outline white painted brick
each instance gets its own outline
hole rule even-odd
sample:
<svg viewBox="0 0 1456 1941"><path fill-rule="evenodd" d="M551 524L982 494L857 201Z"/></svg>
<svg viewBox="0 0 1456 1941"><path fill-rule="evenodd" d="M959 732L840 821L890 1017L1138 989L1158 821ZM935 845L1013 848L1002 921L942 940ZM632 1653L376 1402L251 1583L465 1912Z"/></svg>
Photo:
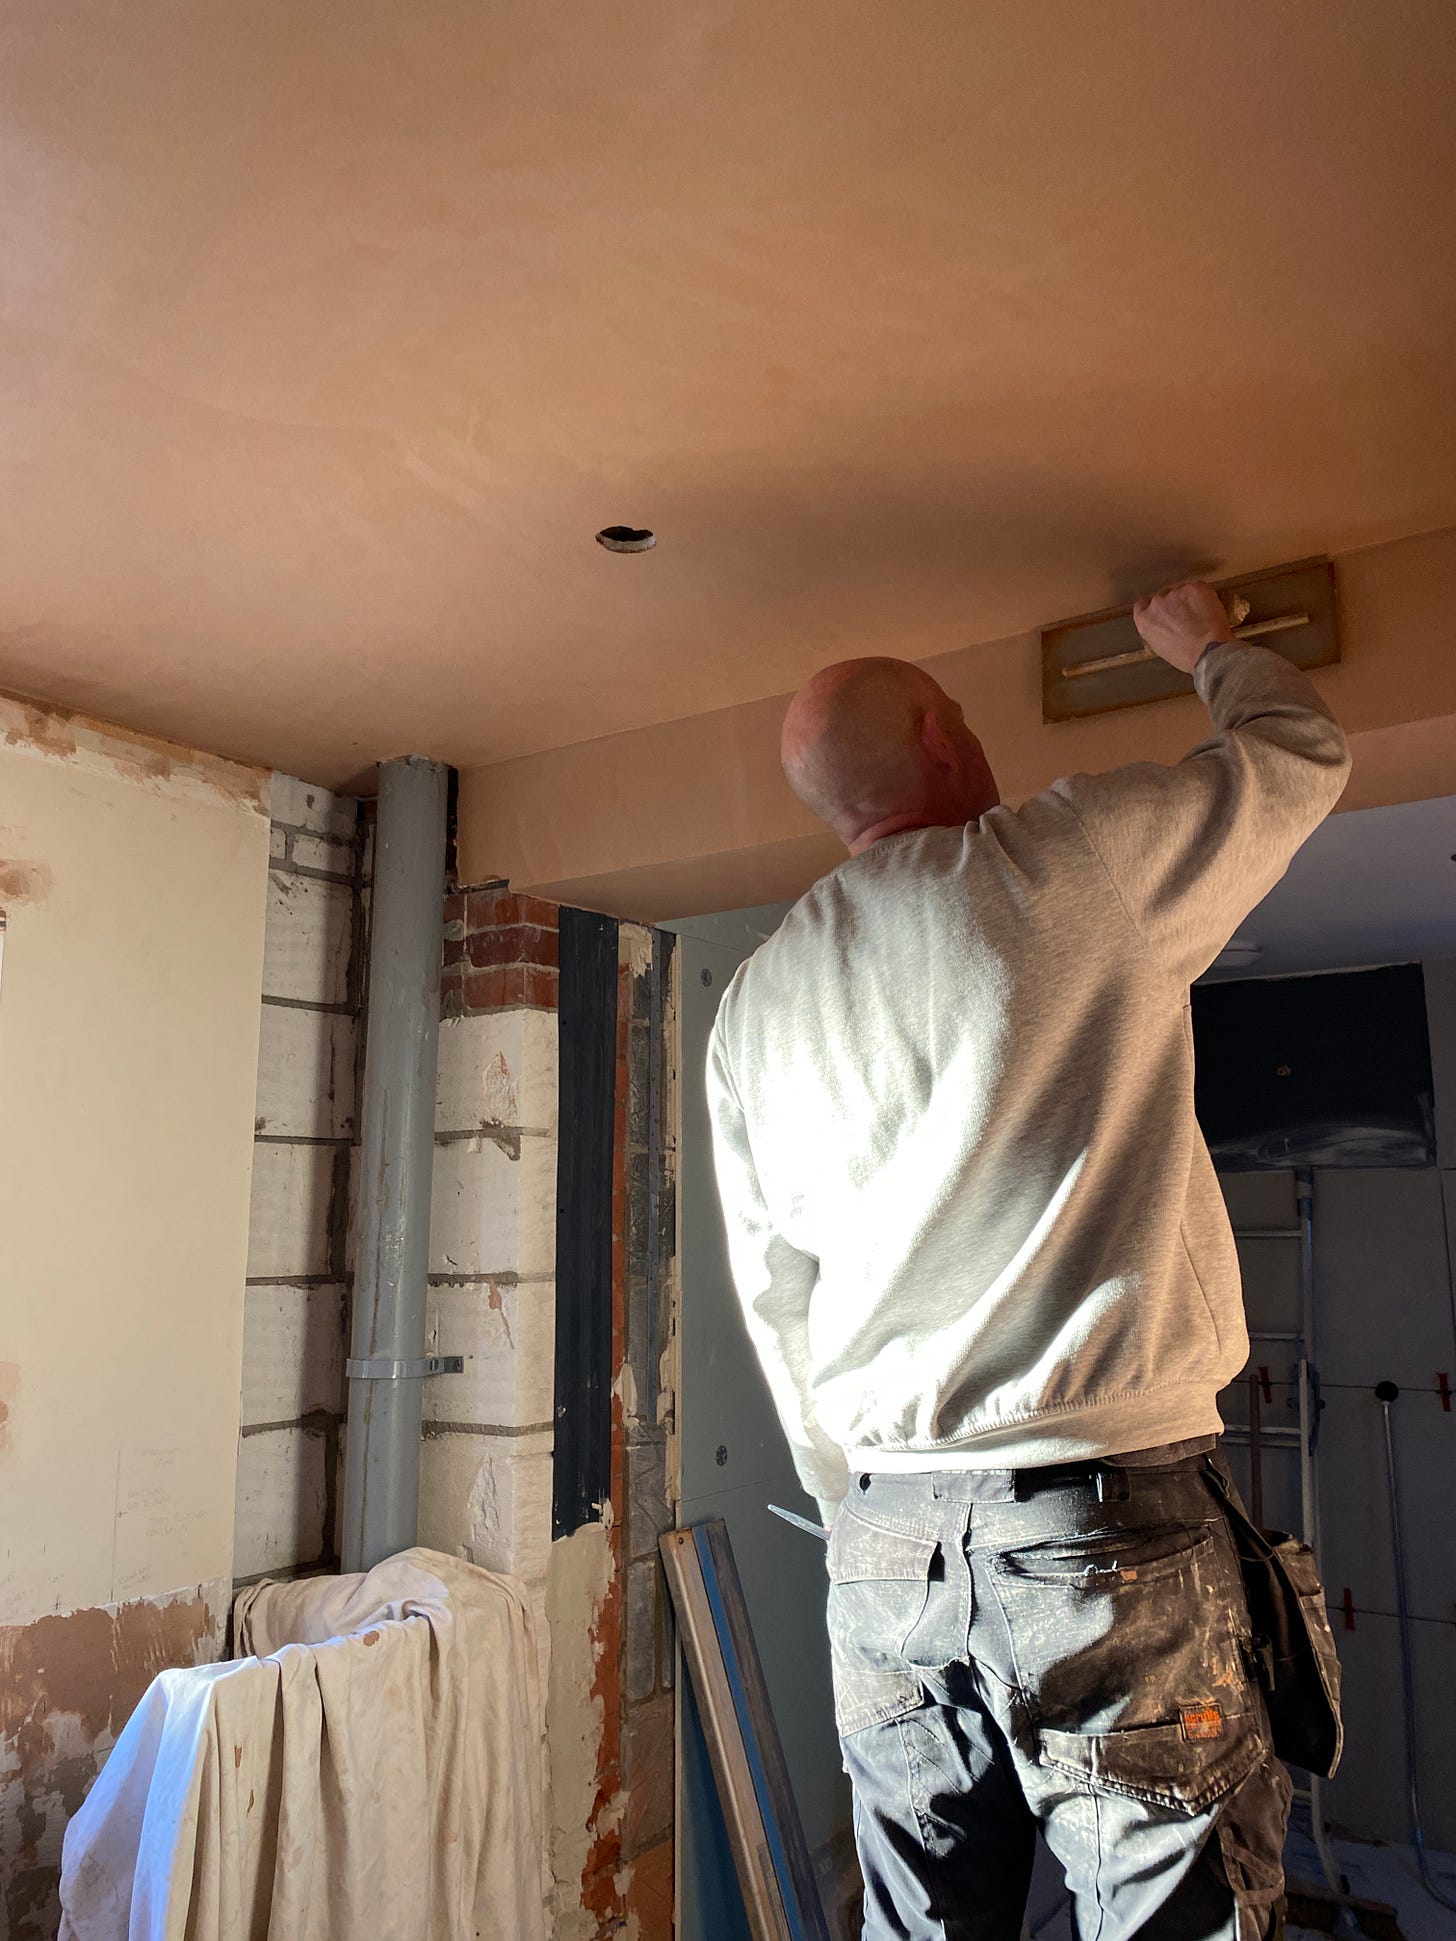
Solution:
<svg viewBox="0 0 1456 1941"><path fill-rule="evenodd" d="M462 1422L511 1426L551 1422L554 1404L554 1295L550 1283L529 1282L522 1286L473 1283L462 1286L431 1286L427 1305L427 1352L465 1355L464 1373L433 1378L424 1385L424 1419L434 1422Z"/></svg>
<svg viewBox="0 0 1456 1941"><path fill-rule="evenodd" d="M242 1578L317 1560L324 1552L326 1438L322 1433L289 1429L240 1438L235 1529L234 1574Z"/></svg>
<svg viewBox="0 0 1456 1941"><path fill-rule="evenodd" d="M359 1229L359 1205L361 1174L361 1149L356 1143L349 1151L344 1239L344 1271L351 1276L355 1272Z"/></svg>
<svg viewBox="0 0 1456 1941"><path fill-rule="evenodd" d="M286 859L287 845L287 832L275 824L270 829L270 861L282 862Z"/></svg>
<svg viewBox="0 0 1456 1941"><path fill-rule="evenodd" d="M447 1020L441 1026L437 1092L437 1132L473 1131L484 1122L504 1126L523 1126L554 1132L557 1124L558 1041L556 1012L519 1009Z"/></svg>
<svg viewBox="0 0 1456 1941"><path fill-rule="evenodd" d="M261 1143L254 1147L247 1274L251 1279L317 1275L328 1271L327 1227L335 1148L331 1147Z"/></svg>
<svg viewBox="0 0 1456 1941"><path fill-rule="evenodd" d="M420 1518L419 1543L454 1555L462 1555L483 1568L531 1579L545 1576L551 1541L552 1439L549 1433L517 1437L459 1434L426 1437L421 1448Z"/></svg>
<svg viewBox="0 0 1456 1941"><path fill-rule="evenodd" d="M341 1004L347 1001L347 975L352 936L353 893L350 887L275 869L270 872L266 921L263 978L263 995L310 1003Z"/></svg>
<svg viewBox="0 0 1456 1941"><path fill-rule="evenodd" d="M354 870L355 854L353 843L298 833L293 836L290 861L303 868L313 869L351 878Z"/></svg>
<svg viewBox="0 0 1456 1941"><path fill-rule="evenodd" d="M555 1139L525 1135L518 1160L488 1138L437 1145L433 1172L430 1262L431 1273L489 1274L514 1271L526 1277L554 1274L556 1179Z"/></svg>
<svg viewBox="0 0 1456 1941"><path fill-rule="evenodd" d="M271 778L270 813L273 821L347 840L353 835L359 810L357 798L336 795L320 786L275 771Z"/></svg>
<svg viewBox="0 0 1456 1941"><path fill-rule="evenodd" d="M316 1411L341 1408L345 1291L339 1283L307 1288L288 1285L246 1288L241 1421L246 1425L289 1421Z"/></svg>
<svg viewBox="0 0 1456 1941"><path fill-rule="evenodd" d="M354 1132L355 1060L355 1020L344 1015L272 1005L262 1006L255 1130L277 1137L347 1138Z"/></svg>

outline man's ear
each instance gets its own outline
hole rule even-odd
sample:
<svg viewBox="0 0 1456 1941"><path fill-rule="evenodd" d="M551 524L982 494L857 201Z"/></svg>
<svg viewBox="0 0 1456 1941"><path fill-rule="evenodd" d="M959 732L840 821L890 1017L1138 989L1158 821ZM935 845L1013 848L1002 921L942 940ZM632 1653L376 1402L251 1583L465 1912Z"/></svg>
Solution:
<svg viewBox="0 0 1456 1941"><path fill-rule="evenodd" d="M955 772L958 768L958 757L955 749L947 736L934 710L927 709L920 718L920 737L923 748L935 765L949 772Z"/></svg>

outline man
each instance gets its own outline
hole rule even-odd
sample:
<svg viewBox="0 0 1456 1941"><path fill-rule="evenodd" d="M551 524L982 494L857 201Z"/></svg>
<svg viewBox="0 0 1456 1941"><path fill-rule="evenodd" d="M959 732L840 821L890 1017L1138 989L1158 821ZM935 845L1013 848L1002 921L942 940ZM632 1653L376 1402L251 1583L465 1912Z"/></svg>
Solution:
<svg viewBox="0 0 1456 1941"><path fill-rule="evenodd" d="M736 1285L802 1480L831 1529L829 1617L837 1716L866 1884L866 1936L1011 1941L1020 1933L1037 1825L1065 1868L1081 1936L1248 1940L1279 1931L1289 1779L1272 1751L1237 1561L1207 1470L1221 1424L1215 1400L1248 1354L1237 1258L1217 1179L1194 1119L1189 988L1339 797L1349 769L1345 740L1306 678L1270 649L1236 642L1214 590L1191 582L1139 603L1135 623L1151 650L1192 676L1217 731L1180 762L1069 778L1010 810L958 706L922 671L893 659L850 662L819 673L793 701L783 731L784 771L798 794L845 842L850 858L804 896L726 992L708 1055L716 1159Z"/></svg>

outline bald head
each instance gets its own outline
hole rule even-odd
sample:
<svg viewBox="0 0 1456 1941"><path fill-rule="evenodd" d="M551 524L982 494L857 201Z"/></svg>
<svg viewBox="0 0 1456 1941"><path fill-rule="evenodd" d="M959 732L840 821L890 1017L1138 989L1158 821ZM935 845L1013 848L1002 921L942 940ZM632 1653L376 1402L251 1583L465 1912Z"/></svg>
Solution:
<svg viewBox="0 0 1456 1941"><path fill-rule="evenodd" d="M916 827L963 824L998 802L995 783L979 742L966 726L960 706L925 672L911 663L887 657L846 661L820 671L794 697L785 720L781 746L784 772L796 794L856 853L883 836Z"/></svg>

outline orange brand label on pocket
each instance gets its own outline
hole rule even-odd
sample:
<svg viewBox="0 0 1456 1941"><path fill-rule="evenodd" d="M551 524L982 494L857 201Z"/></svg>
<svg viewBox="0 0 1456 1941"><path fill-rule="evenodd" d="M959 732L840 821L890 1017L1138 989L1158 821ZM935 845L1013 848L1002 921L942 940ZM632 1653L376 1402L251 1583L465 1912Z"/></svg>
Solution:
<svg viewBox="0 0 1456 1941"><path fill-rule="evenodd" d="M1223 1714L1218 1704L1211 1703L1200 1706L1181 1708L1180 1719L1183 1735L1186 1740L1212 1740L1222 1737L1224 1726Z"/></svg>

